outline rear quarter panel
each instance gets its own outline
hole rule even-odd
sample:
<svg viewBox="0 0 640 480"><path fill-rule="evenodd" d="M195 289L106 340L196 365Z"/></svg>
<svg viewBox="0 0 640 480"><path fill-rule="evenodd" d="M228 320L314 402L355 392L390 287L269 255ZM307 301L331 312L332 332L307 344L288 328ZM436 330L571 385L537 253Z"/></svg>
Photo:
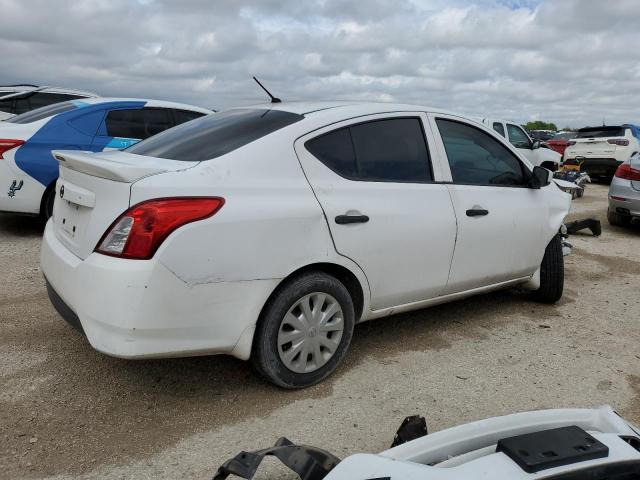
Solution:
<svg viewBox="0 0 640 480"><path fill-rule="evenodd" d="M353 263L336 253L322 210L304 176L293 148L293 140L285 131L270 135L247 145L229 154L204 162L189 170L158 175L139 181L132 186L131 205L152 198L179 196L216 196L225 198L225 205L211 218L186 225L173 233L162 245L156 254L160 261L186 283L195 284L227 281L249 281L259 279L282 279L297 269L313 263L326 262L345 265L360 279L363 289L367 289L365 277Z"/></svg>

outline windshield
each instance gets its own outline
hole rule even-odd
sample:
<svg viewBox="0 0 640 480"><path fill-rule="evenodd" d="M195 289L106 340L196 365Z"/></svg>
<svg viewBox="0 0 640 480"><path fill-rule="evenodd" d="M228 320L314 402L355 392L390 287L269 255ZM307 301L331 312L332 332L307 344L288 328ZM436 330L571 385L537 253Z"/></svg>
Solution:
<svg viewBox="0 0 640 480"><path fill-rule="evenodd" d="M6 120L8 123L25 124L31 123L37 121L62 113L76 109L81 105L81 102L75 101L69 101L65 102L57 103L43 107L18 115Z"/></svg>
<svg viewBox="0 0 640 480"><path fill-rule="evenodd" d="M599 138L620 137L624 137L625 133L625 128L621 127L598 127L594 128L587 128L579 130L576 138Z"/></svg>
<svg viewBox="0 0 640 480"><path fill-rule="evenodd" d="M236 109L213 114L183 124L154 136L125 150L129 153L167 159L186 161L200 161L212 159L223 155L304 118L302 115L278 110L250 109Z"/></svg>

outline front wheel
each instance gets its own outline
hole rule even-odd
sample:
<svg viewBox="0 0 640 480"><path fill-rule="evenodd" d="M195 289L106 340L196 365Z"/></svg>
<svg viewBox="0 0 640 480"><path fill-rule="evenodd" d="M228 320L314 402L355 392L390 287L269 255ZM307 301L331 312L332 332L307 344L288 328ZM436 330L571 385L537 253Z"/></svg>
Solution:
<svg viewBox="0 0 640 480"><path fill-rule="evenodd" d="M353 333L355 313L352 300L346 287L334 277L322 272L310 272L291 279L281 286L265 307L256 330L252 355L252 362L259 373L269 381L281 387L292 389L308 387L321 381L333 372L346 353Z"/></svg>
<svg viewBox="0 0 640 480"><path fill-rule="evenodd" d="M544 303L555 303L562 297L564 282L564 262L562 250L562 241L560 235L555 235L546 248L544 256L540 268L540 288L533 293L534 298L538 301Z"/></svg>

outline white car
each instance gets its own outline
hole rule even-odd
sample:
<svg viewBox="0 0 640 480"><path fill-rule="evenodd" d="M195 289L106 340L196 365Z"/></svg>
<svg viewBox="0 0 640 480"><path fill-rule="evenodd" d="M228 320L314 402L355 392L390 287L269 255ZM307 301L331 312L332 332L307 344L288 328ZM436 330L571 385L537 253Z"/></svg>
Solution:
<svg viewBox="0 0 640 480"><path fill-rule="evenodd" d="M569 208L571 198L550 181L551 171L530 165L505 139L478 123L455 115L411 105L326 103L284 103L231 110L186 123L122 151L93 154L70 151L53 152L61 165L53 216L45 228L41 262L53 304L68 321L84 331L94 349L122 358L164 357L223 353L251 360L260 372L275 384L292 389L317 383L333 371L346 352L356 323L518 284L533 290L539 300L552 303L561 297L563 286L562 246L558 231Z"/></svg>
<svg viewBox="0 0 640 480"><path fill-rule="evenodd" d="M5 120L14 116L25 113L38 108L65 101L98 97L98 95L92 92L61 88L31 85L14 85L0 86L0 121Z"/></svg>
<svg viewBox="0 0 640 480"><path fill-rule="evenodd" d="M613 177L617 169L623 162L628 160L634 155L640 152L640 127L628 124L617 126L610 126L590 127L579 129L576 138L569 141L564 153L564 160L577 159L582 161L581 170L586 172L592 177L600 177L608 180Z"/></svg>
<svg viewBox="0 0 640 480"><path fill-rule="evenodd" d="M251 452L242 452L223 464L214 475L213 480L224 480L232 474L247 479L252 479L265 456L275 456L302 478L309 480L460 480L483 479L509 480L637 480L640 476L640 429L622 418L608 406L590 409L554 409L519 413L477 421L428 434L422 418L422 428L405 429L408 439L396 446L378 454L358 453L341 460L329 452L313 447L294 444L282 437L274 447ZM417 417L409 417L398 432L399 436L408 421Z"/></svg>
<svg viewBox="0 0 640 480"><path fill-rule="evenodd" d="M607 217L610 224L616 226L627 226L631 223L633 219L640 219L640 153L637 153L628 160L622 163L617 169L609 187L608 198L608 208Z"/></svg>
<svg viewBox="0 0 640 480"><path fill-rule="evenodd" d="M545 148L539 141L532 139L523 128L516 123L504 120L500 120L488 118L483 118L482 123L494 130L507 139L521 154L527 158L532 165L537 166L541 166L555 172L560 164L562 156L556 152L549 148Z"/></svg>
<svg viewBox="0 0 640 480"><path fill-rule="evenodd" d="M0 211L34 215L49 218L52 212L56 180L58 176L58 164L51 154L52 150L61 148L95 152L125 148L164 130L214 112L199 107L171 102L144 99L88 98L57 103L19 115L0 123L0 207Z"/></svg>

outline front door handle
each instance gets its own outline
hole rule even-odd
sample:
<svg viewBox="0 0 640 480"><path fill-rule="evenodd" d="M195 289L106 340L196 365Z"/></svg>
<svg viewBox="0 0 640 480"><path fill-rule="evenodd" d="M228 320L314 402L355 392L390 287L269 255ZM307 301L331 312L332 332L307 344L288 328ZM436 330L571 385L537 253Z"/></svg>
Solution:
<svg viewBox="0 0 640 480"><path fill-rule="evenodd" d="M475 208L473 209L466 210L466 215L470 217L481 216L483 216L488 215L489 211L485 209Z"/></svg>
<svg viewBox="0 0 640 480"><path fill-rule="evenodd" d="M336 224L343 225L347 224L360 223L365 223L369 221L369 217L365 215L337 215L335 219Z"/></svg>

